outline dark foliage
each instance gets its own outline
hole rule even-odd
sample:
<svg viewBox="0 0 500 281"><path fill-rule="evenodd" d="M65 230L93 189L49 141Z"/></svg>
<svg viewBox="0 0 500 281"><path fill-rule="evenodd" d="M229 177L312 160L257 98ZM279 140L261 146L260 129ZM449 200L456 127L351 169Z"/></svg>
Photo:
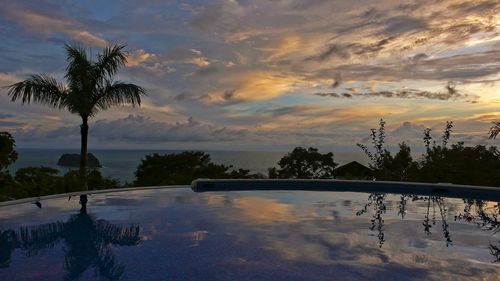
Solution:
<svg viewBox="0 0 500 281"><path fill-rule="evenodd" d="M394 156L384 147L385 141L385 121L381 119L379 123L379 130L371 129L371 136L373 148L373 152L365 145L361 144L357 144L368 157L371 161L369 165L373 172L375 178L379 180L407 181L412 180L415 172L418 168L411 155L411 150L409 146L404 143L399 144L399 151Z"/></svg>
<svg viewBox="0 0 500 281"><path fill-rule="evenodd" d="M80 173L77 171L70 171L62 176L58 175L59 171L53 168L40 166L41 167L26 167L18 169L14 176L8 176L4 186L0 190L0 201L16 199L28 197L35 197L47 195L79 191L86 190L81 181ZM87 172L88 185L92 189L108 189L121 187L118 180L104 177L101 174L98 170L91 170Z"/></svg>
<svg viewBox="0 0 500 281"><path fill-rule="evenodd" d="M11 199L5 193L6 188L13 182L13 179L9 172L6 169L9 165L16 161L18 156L17 152L15 150L15 141L11 134L7 132L0 132L0 201L7 200Z"/></svg>
<svg viewBox="0 0 500 281"><path fill-rule="evenodd" d="M419 164L420 168L416 177L417 180L423 182L442 182L460 184L495 186L500 186L500 156L496 147L487 147L482 145L478 145L473 147L466 147L463 143L454 144L449 148L439 146L430 149Z"/></svg>
<svg viewBox="0 0 500 281"><path fill-rule="evenodd" d="M277 163L280 167L279 169L273 168L269 169L269 178L277 178L290 179L294 178L299 179L327 179L335 177L333 171L338 164L334 162L333 153L329 153L321 154L316 148L310 147L308 149L301 147L297 147L285 156Z"/></svg>
<svg viewBox="0 0 500 281"><path fill-rule="evenodd" d="M410 147L403 143L399 145L399 150L394 156L384 147L385 137L385 122L381 119L379 131L372 129L371 135L372 137L373 151L370 151L364 144L358 144L371 161L370 166L374 171L376 180L403 181L413 181L435 183L446 183L493 186L500 186L500 153L496 147L492 146L477 145L472 147L466 146L461 142L449 146L453 126L453 122L446 122L440 145L436 145L436 141L432 141L431 131L428 127L423 133L423 139L426 151L419 161L412 160Z"/></svg>
<svg viewBox="0 0 500 281"><path fill-rule="evenodd" d="M187 151L188 152L175 153L162 155L158 154L146 155L139 166L136 171L136 180L134 184L137 186L151 186L168 185L189 184L194 180L200 178L222 179L227 178L257 178L261 177L260 175L250 174L248 170L238 169L240 170L231 170L232 166L227 166L213 163L209 155L203 152Z"/></svg>
<svg viewBox="0 0 500 281"><path fill-rule="evenodd" d="M15 141L11 134L7 132L0 132L0 172L1 172L5 169L11 164L17 160L18 155L16 151L15 150Z"/></svg>

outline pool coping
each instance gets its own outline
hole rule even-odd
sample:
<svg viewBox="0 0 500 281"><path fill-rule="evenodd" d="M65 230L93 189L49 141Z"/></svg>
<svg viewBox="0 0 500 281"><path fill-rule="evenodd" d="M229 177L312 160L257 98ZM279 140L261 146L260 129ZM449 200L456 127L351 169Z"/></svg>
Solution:
<svg viewBox="0 0 500 281"><path fill-rule="evenodd" d="M350 180L322 179L198 179L193 181L191 185L176 185L137 187L124 188L93 190L49 195L37 197L32 197L0 202L0 208L2 207L70 196L78 196L84 194L88 195L142 190L169 189L190 188L195 192L219 192L242 191L308 191L341 192L384 193L435 196L454 198L464 198L496 201L500 202L500 187L460 185L445 183L430 183L408 182L382 181Z"/></svg>
<svg viewBox="0 0 500 281"><path fill-rule="evenodd" d="M50 199L54 199L64 197L73 196L77 196L85 194L90 195L94 194L111 193L124 192L129 191L144 190L165 189L190 188L190 185L173 185L169 186L159 186L137 187L133 187L110 189L90 190L86 191L82 191L67 193L63 193L34 197L25 198L0 202L0 208L2 207L20 204L28 203Z"/></svg>
<svg viewBox="0 0 500 281"><path fill-rule="evenodd" d="M383 181L351 180L321 179L227 179L220 180L210 179L198 179L192 182L192 189L196 192L216 192L262 190L316 191L335 192L349 192L382 193L420 195L487 200L500 202L500 187L461 185L446 183L431 183L409 182Z"/></svg>

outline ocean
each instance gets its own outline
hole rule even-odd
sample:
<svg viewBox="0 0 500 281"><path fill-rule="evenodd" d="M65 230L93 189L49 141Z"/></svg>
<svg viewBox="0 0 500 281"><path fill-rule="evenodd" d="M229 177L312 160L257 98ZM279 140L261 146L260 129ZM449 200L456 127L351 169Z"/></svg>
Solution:
<svg viewBox="0 0 500 281"><path fill-rule="evenodd" d="M115 178L119 180L123 183L127 182L132 183L135 178L134 172L145 155L155 153L163 154L181 152L177 150L93 150L91 152L97 157L103 167L99 169L104 176ZM240 168L249 170L253 173L262 173L266 175L268 168L277 166L277 163L287 152L236 151L204 151L211 155L212 161L218 164L231 165L236 169ZM20 168L30 166L46 166L58 169L62 174L70 170L69 168L61 167L56 164L60 156L65 153L79 153L79 150L65 149L17 149L18 155L18 160L8 168L13 173ZM334 153L334 160L341 165L355 160L363 164L367 164L368 160L363 153L347 152Z"/></svg>

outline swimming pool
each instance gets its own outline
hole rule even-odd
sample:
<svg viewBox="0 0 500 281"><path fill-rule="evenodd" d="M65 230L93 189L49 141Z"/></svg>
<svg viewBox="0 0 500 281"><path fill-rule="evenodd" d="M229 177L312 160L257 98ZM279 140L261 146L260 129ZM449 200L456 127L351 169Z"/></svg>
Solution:
<svg viewBox="0 0 500 281"><path fill-rule="evenodd" d="M0 207L0 280L274 280L499 280L500 214L499 202L472 198L451 198L440 196L372 192L277 190L210 191L196 194L189 187L140 189L92 194L86 211L80 211L78 197L62 196L41 200L42 209L30 202Z"/></svg>

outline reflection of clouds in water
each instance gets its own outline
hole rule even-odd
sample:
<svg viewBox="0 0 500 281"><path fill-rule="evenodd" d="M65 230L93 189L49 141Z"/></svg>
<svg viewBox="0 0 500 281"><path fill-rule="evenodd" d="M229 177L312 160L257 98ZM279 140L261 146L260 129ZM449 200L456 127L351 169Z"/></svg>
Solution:
<svg viewBox="0 0 500 281"><path fill-rule="evenodd" d="M261 223L284 222L294 222L299 221L297 217L293 212L293 206L289 204L285 204L273 199L254 197L241 197L233 200L233 206L241 211L243 216L251 222L254 223Z"/></svg>
<svg viewBox="0 0 500 281"><path fill-rule="evenodd" d="M361 193L285 192L212 192L200 194L184 189L169 190L153 190L92 196L89 207L97 217L107 219L112 218L114 222L141 223L142 246L131 249L124 248L119 251L136 251L129 255L117 255L132 275L135 268L147 269L166 259L170 269L182 267L184 272L195 272L191 276L233 276L231 280L244 279L257 280L266 275L271 281L277 276L282 280L329 280L333 278L341 280L370 280L375 276L396 280L424 279L429 280L495 280L498 266L491 263L492 258L489 252L488 242L498 242L498 235L482 231L476 225L463 221L454 221L453 216L464 210L464 202L457 199L444 199L442 203L446 205L449 230L453 238L453 245L447 248L443 238L439 216L430 234L425 234L422 224L429 204L425 201L413 201L409 197L405 206L406 214L403 220L399 212L401 196L389 195L385 197L386 211L383 215L386 244L379 248L376 233L369 230L374 209L370 207L364 216L355 216L356 211L363 207L368 195ZM59 208L37 210L26 205L11 207L1 211L8 215L9 210L24 222L46 220L64 210L65 198L44 202L44 206L62 206ZM129 264L134 256L142 256L140 261ZM195 264L185 263L194 259L198 260ZM0 226L6 220L0 217ZM485 202L486 207L496 206Z"/></svg>
<svg viewBox="0 0 500 281"><path fill-rule="evenodd" d="M283 259L298 262L308 262L316 264L353 266L357 270L369 272L376 272L396 270L398 267L402 268L409 267L422 270L422 272L432 273L432 280L470 280L474 278L485 280L494 280L496 271L488 261L480 262L474 259L465 259L461 249L450 249L429 241L429 247L408 247L405 243L406 237L393 232L392 239L380 249L374 239L370 239L367 233L355 228L349 229L341 228L336 231L332 229L325 232L326 226L314 222L303 225L293 225L277 227L265 233L265 248L278 254ZM357 226L366 228L367 224L358 223ZM412 232L422 232L417 228L413 228ZM415 278L423 278L425 274Z"/></svg>
<svg viewBox="0 0 500 281"><path fill-rule="evenodd" d="M477 253L467 253L463 255L459 249L446 249L449 242L443 243L443 239L449 240L448 211L458 209L459 202L446 202L441 197L431 202L435 203L441 225L434 223L436 233L430 232L423 238L411 238L423 234L421 223L423 212L422 208L414 207L406 208L418 211L413 220L404 221L394 217L394 213L385 220L388 226L391 237L390 245L385 245L384 249L378 250L373 248L373 242L364 230L368 227L361 222L367 219L362 219L356 224L352 221L345 227L340 228L329 225L324 225L321 220L297 223L305 215L292 205L269 199L251 197L234 199L235 207L244 210L243 215L247 218L251 218L250 222L257 223L278 221L287 223L273 224L271 230L265 233L265 248L279 254L283 259L299 261L305 261L322 264L354 263L358 266L378 266L382 263L388 263L402 266L409 265L431 271L438 276L445 278L451 272L455 272L454 278L465 280L472 277L493 277L494 269L486 269L491 265L483 260L486 255L482 255L483 263L477 260ZM473 242L484 248L484 241L477 240L480 235L472 234L460 234L457 246L463 248ZM464 256L475 262L469 266L462 266ZM316 208L330 207L335 204L323 204L315 204ZM396 202L391 202L387 205L397 206ZM469 225L459 227L471 229ZM415 218L420 216L419 221L415 222ZM448 209L448 203L454 207ZM376 210L385 209L378 206Z"/></svg>
<svg viewBox="0 0 500 281"><path fill-rule="evenodd" d="M199 231L189 232L184 234L184 236L185 236L192 240L193 243L189 246L191 247L195 247L200 245L200 241L206 240L205 239L208 233L208 231L205 231L201 230Z"/></svg>

